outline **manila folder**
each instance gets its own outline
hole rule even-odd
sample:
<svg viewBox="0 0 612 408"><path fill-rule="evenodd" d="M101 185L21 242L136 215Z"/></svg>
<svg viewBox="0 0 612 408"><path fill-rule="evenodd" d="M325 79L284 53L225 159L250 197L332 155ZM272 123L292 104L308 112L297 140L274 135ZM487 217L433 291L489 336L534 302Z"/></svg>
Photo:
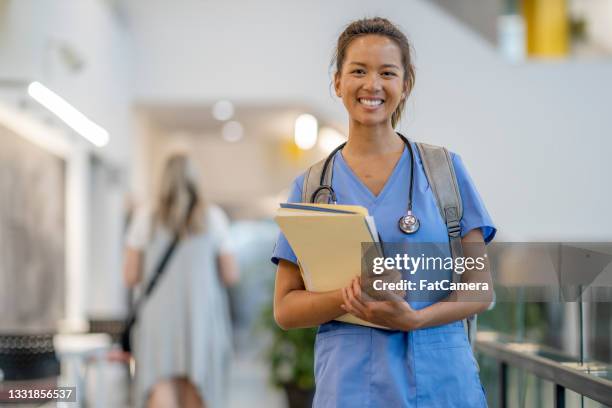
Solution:
<svg viewBox="0 0 612 408"><path fill-rule="evenodd" d="M317 292L329 291L345 287L349 284L352 278L361 275L362 243L378 241L372 235L366 216L362 214L345 214L323 213L314 211L307 215L302 212L294 213L280 209L275 219L290 244L298 259L300 265L305 286L307 290ZM383 327L359 319L352 315L346 314L335 320L374 327Z"/></svg>

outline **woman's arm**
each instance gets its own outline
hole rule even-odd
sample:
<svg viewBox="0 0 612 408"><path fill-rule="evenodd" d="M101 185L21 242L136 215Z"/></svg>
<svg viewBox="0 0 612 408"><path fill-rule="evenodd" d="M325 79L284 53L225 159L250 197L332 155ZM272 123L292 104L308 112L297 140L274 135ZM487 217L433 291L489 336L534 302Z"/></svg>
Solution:
<svg viewBox="0 0 612 408"><path fill-rule="evenodd" d="M226 252L219 252L217 256L217 261L219 277L222 283L227 287L232 286L238 282L239 278L239 271L237 263L235 258L232 253Z"/></svg>
<svg viewBox="0 0 612 408"><path fill-rule="evenodd" d="M311 292L306 290L298 266L288 261L281 259L277 269L274 297L274 317L278 325L284 329L311 327L325 323L346 313L341 309L342 300L342 294L340 289L326 292Z"/></svg>
<svg viewBox="0 0 612 408"><path fill-rule="evenodd" d="M124 265L123 272L124 282L128 288L134 287L139 283L142 278L142 259L143 255L142 251L127 247L124 253Z"/></svg>

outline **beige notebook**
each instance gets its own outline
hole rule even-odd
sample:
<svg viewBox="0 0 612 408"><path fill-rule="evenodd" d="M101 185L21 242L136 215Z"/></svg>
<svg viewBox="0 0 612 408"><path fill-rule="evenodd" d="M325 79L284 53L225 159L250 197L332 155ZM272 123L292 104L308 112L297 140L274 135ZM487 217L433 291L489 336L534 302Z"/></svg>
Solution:
<svg viewBox="0 0 612 408"><path fill-rule="evenodd" d="M378 242L378 234L373 220L365 207L327 204L282 204L276 215L275 219L290 244L298 259L306 289L315 292L320 292L338 289L347 286L353 278L361 274L362 242ZM357 318L348 313L335 320L374 327L381 327Z"/></svg>

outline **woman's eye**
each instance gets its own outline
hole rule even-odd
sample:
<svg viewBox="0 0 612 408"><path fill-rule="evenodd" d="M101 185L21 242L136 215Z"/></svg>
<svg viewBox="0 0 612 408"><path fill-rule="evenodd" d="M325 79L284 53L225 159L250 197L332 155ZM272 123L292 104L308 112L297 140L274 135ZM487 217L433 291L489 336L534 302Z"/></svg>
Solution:
<svg viewBox="0 0 612 408"><path fill-rule="evenodd" d="M393 72L383 72L383 76L395 76L397 75Z"/></svg>
<svg viewBox="0 0 612 408"><path fill-rule="evenodd" d="M354 74L358 74L360 75L365 73L366 72L362 69L356 69L351 72Z"/></svg>

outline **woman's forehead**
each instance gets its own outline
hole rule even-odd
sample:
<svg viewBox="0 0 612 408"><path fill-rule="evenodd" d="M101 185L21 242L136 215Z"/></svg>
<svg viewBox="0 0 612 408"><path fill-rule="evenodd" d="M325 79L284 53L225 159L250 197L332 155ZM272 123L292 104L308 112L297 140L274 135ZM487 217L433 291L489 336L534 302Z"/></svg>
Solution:
<svg viewBox="0 0 612 408"><path fill-rule="evenodd" d="M367 35L354 39L347 48L344 64L363 64L368 65L372 64L379 65L392 64L401 67L402 64L401 51L399 47L394 41L387 37L379 35Z"/></svg>

